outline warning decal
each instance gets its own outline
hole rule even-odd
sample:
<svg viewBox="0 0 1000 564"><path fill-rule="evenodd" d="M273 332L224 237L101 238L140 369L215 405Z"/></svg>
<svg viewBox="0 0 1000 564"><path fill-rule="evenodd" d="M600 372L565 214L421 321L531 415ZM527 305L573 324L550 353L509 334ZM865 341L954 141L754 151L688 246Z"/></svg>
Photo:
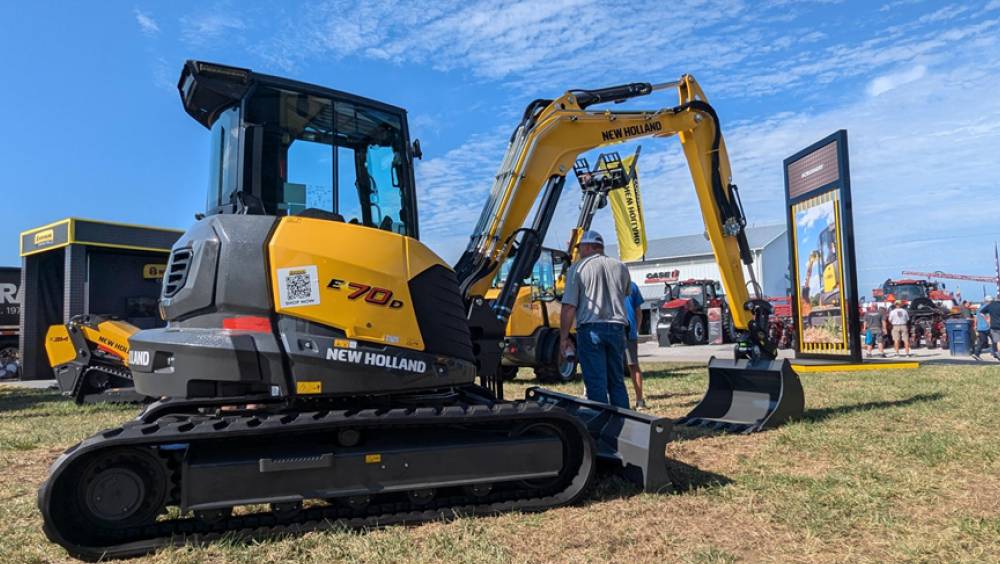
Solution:
<svg viewBox="0 0 1000 564"><path fill-rule="evenodd" d="M320 303L320 297L317 267L313 265L303 266L278 269L278 280L279 302L281 307L295 307L311 305L316 305Z"/></svg>

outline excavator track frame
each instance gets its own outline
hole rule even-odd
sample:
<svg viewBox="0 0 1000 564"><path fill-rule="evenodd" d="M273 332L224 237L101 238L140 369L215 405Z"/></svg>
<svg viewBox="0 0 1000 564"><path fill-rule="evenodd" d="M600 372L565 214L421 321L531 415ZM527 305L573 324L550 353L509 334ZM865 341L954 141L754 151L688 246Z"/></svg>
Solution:
<svg viewBox="0 0 1000 564"><path fill-rule="evenodd" d="M38 506L45 520L44 531L50 540L63 546L71 556L87 561L138 556L166 546L208 542L225 536L252 539L338 527L362 528L449 518L459 515L485 515L513 511L539 511L573 503L586 494L595 477L597 446L582 422L559 407L529 400L511 403L475 404L377 410L328 410L204 415L185 413L182 401L171 410L160 409L156 420L138 419L97 434L66 450L50 469L50 477L38 492ZM416 498L400 500L399 493L382 495L380 502L353 508L346 504L313 505L287 514L272 501L272 510L233 516L217 511L213 520L187 516L151 523L134 523L119 527L96 527L80 521L71 508L56 502L71 496L98 454L120 459L131 451L138 457L154 454L162 460L168 506L176 506L177 497L185 489L183 457L195 442L251 437L257 440L335 432L342 429L383 430L439 427L446 437L449 428L508 425L512 431L522 426L551 425L565 432L563 465L568 459L577 466L559 471L557 484L544 483L536 488L527 483L507 482L497 492L454 494L427 501ZM287 463L309 465L308 460ZM449 492L462 484L447 486Z"/></svg>

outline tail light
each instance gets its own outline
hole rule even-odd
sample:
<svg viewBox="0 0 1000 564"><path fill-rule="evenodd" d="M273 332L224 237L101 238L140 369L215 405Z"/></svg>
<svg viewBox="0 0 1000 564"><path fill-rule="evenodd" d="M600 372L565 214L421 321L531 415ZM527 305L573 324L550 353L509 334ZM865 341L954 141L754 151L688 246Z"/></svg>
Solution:
<svg viewBox="0 0 1000 564"><path fill-rule="evenodd" d="M271 324L269 318L257 316L237 316L239 317L223 318L223 328L229 330L236 330L263 333L271 333Z"/></svg>

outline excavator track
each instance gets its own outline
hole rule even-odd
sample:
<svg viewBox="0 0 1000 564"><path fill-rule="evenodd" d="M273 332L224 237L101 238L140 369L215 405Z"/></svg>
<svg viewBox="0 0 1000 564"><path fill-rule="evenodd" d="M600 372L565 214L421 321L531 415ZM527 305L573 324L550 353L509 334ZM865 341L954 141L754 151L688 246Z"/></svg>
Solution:
<svg viewBox="0 0 1000 564"><path fill-rule="evenodd" d="M114 366L107 364L98 364L98 365L86 368L77 382L72 394L75 402L79 405L93 403L114 403L123 404L142 403L150 399L136 392L134 386L123 387L125 386L114 387L107 385L93 385L93 379L103 375L107 378L115 378L122 382L126 381L131 382L133 378L129 368L122 366Z"/></svg>
<svg viewBox="0 0 1000 564"><path fill-rule="evenodd" d="M494 514L509 511L538 511L576 502L586 493L595 476L596 446L582 423L559 407L530 401L508 403L473 404L352 411L341 410L259 413L167 414L151 422L139 419L97 434L66 450L50 469L49 477L39 490L38 502L47 536L74 557L88 561L138 556L165 546L208 542L223 536L249 539L338 527L363 528L471 515ZM303 485L344 468L353 473L360 465L360 456L372 471L363 481L368 492L328 489L325 495L313 496L300 493L243 491L240 503L207 503L196 498L207 491L276 483ZM405 476L409 466L429 465L427 455L440 458L432 474L444 466L454 469L450 475L407 490ZM401 433L435 438L442 448L429 454L425 445L395 445L395 450L365 447ZM266 445L292 445L323 453L279 458ZM231 506L270 503L270 511L231 514ZM213 472L241 458L249 464L230 468L231 478ZM559 467L531 471L542 458ZM463 446L455 436L484 437ZM486 465L471 472L469 460L486 461ZM303 506L302 500L324 499ZM335 439L349 446L331 446ZM529 456L511 457L512 450ZM376 481L381 471L386 481Z"/></svg>

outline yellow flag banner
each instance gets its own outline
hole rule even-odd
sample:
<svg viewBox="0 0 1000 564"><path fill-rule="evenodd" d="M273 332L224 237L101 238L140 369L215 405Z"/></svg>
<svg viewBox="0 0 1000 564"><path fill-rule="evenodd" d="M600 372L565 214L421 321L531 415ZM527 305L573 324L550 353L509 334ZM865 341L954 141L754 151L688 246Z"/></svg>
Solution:
<svg viewBox="0 0 1000 564"><path fill-rule="evenodd" d="M635 178L626 186L620 189L612 190L608 195L614 220L619 248L620 260L625 261L632 261L639 260L646 254L647 244L639 187L637 168ZM626 171L631 171L635 155L621 159Z"/></svg>

